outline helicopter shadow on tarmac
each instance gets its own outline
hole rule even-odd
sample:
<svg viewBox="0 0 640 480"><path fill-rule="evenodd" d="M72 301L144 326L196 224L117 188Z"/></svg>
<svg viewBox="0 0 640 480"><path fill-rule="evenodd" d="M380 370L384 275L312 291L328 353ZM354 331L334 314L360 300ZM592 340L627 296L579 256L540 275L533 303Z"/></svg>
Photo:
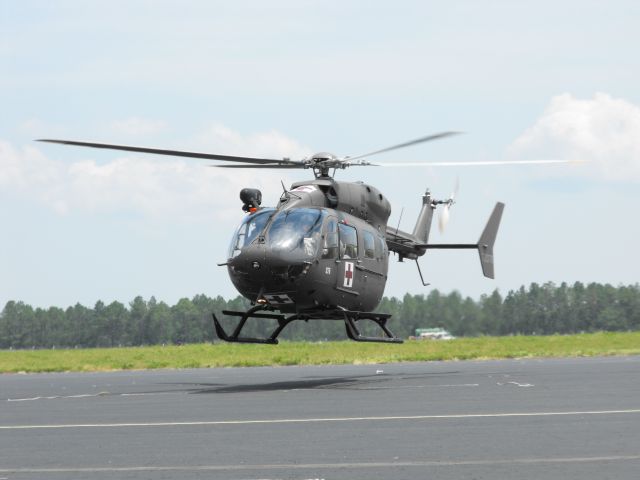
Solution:
<svg viewBox="0 0 640 480"><path fill-rule="evenodd" d="M223 385L217 384L206 385L201 383L192 385L204 388L198 388L188 389L188 393L195 394L219 394L242 393L272 392L296 390L330 389L335 390L371 390L392 388L393 380L423 380L458 374L460 371L449 371L447 372L408 374L377 374L354 376L326 377L311 376L298 380L285 381L256 384Z"/></svg>

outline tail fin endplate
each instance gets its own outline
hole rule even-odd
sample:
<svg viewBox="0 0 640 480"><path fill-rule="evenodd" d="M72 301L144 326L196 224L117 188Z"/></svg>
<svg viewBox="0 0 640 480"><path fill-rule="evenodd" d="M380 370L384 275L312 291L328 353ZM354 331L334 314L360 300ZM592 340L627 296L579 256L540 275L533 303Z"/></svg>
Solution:
<svg viewBox="0 0 640 480"><path fill-rule="evenodd" d="M483 273L488 278L494 278L493 249L501 219L505 204L498 201L495 206L493 211L481 235L477 245L478 250Z"/></svg>

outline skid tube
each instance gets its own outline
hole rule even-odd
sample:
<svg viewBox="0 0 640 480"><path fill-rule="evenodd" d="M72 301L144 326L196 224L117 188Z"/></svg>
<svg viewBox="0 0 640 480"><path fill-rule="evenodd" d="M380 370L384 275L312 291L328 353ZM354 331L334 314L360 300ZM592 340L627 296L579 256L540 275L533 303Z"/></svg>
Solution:
<svg viewBox="0 0 640 480"><path fill-rule="evenodd" d="M386 325L386 323L391 316L390 314L384 314L369 312L363 312L343 310L344 319L347 335L351 340L361 342L394 343L403 343L403 340L393 335ZM360 320L370 320L376 323L381 329L385 335L385 337L371 337L363 336L357 327L356 322Z"/></svg>
<svg viewBox="0 0 640 480"><path fill-rule="evenodd" d="M275 345L279 343L277 338L287 325L296 320L331 319L344 321L347 335L351 340L359 342L403 343L402 339L395 337L387 327L386 322L392 315L369 312L350 311L343 309L327 312L309 312L287 316L277 313L256 313L263 310L272 311L272 309L258 304L245 312L224 310L223 315L241 317L231 335L226 332L213 312L212 316L216 333L220 340L233 343L271 344ZM264 338L244 337L240 336L241 332L249 318L277 320L278 325L268 337ZM370 320L376 323L384 333L385 337L368 337L361 334L355 323L360 320Z"/></svg>

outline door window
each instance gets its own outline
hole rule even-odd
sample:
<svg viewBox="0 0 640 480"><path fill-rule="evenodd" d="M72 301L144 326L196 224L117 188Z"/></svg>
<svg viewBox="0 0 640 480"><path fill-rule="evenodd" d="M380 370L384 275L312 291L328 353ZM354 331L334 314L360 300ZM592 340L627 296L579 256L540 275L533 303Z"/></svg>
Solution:
<svg viewBox="0 0 640 480"><path fill-rule="evenodd" d="M376 237L375 250L375 258L379 260L380 260L384 259L386 250L386 242L382 237L378 236Z"/></svg>
<svg viewBox="0 0 640 480"><path fill-rule="evenodd" d="M330 217L326 224L326 228L322 256L323 259L333 259L338 258L338 250L339 246L338 237L338 223L336 218Z"/></svg>
<svg viewBox="0 0 640 480"><path fill-rule="evenodd" d="M371 259L375 258L375 237L371 232L367 231L363 231L364 254L365 258L371 258Z"/></svg>
<svg viewBox="0 0 640 480"><path fill-rule="evenodd" d="M340 257L344 259L354 259L358 257L358 249L357 232L355 228L347 224L340 223L339 226Z"/></svg>

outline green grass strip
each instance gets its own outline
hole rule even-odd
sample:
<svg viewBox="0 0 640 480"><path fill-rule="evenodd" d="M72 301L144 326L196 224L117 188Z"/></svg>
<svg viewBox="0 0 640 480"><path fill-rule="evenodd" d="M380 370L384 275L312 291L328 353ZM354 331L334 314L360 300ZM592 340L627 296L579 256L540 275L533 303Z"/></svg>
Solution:
<svg viewBox="0 0 640 480"><path fill-rule="evenodd" d="M550 357L608 356L613 355L640 355L640 332L542 336L479 337L442 341L411 341L398 345L359 343L348 341L315 343L311 342L282 342L279 346L227 344L222 343L206 344L97 349L37 350L0 351L0 373L80 371L105 371L139 369L266 366L290 365L367 364L381 363L450 360Z"/></svg>

